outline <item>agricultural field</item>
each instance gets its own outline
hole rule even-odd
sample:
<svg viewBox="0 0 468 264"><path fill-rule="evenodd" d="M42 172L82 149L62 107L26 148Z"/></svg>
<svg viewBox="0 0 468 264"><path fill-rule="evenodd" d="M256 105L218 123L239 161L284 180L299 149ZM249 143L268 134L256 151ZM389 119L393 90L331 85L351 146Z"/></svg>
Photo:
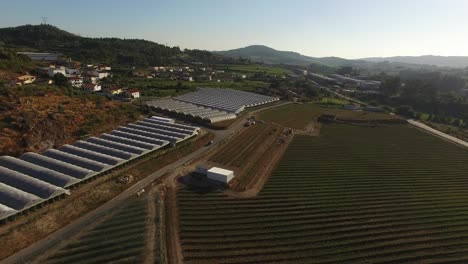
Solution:
<svg viewBox="0 0 468 264"><path fill-rule="evenodd" d="M253 170L257 172L262 168L258 167L262 164L265 165L271 163L271 161L261 159L262 156L267 156L270 154L275 154L278 149L280 149L281 145L286 143L287 136L285 133L284 128L273 124L257 124L244 129L241 133L211 156L208 161L215 165L219 164L226 168L234 170L236 175L237 175L235 180L237 189L245 189L255 176L250 173L245 173Z"/></svg>
<svg viewBox="0 0 468 264"><path fill-rule="evenodd" d="M160 231L159 225L160 219L158 212L153 212L153 217L149 216L148 198L155 204L155 208L159 208L159 196L144 196L126 201L124 206L118 209L109 217L85 233L67 243L45 259L39 260L38 263L45 263L49 264L56 263L142 263L148 254L145 250L147 246L148 240L147 236L150 224L154 225L156 230L153 233L155 237L151 247L153 251L152 255L154 259L154 263L159 263L164 254L161 254ZM148 223L149 218L153 223Z"/></svg>
<svg viewBox="0 0 468 264"><path fill-rule="evenodd" d="M296 129L303 129L312 122L317 120L318 117L323 114L331 114L336 116L338 120L349 121L365 121L398 119L398 117L384 113L380 113L361 111L353 111L340 108L322 107L316 104L308 103L302 104L291 104L263 111L258 114L259 119L261 120L273 122L284 126Z"/></svg>
<svg viewBox="0 0 468 264"><path fill-rule="evenodd" d="M244 80L240 81L225 81L221 82L211 81L196 81L192 82L188 81L175 81L152 79L135 78L126 82L126 86L132 86L139 87L144 97L153 96L161 97L170 96L176 96L191 92L200 87L223 88L228 88L252 92L259 88L264 88L269 86L268 82ZM177 91L177 85L179 83L183 86Z"/></svg>
<svg viewBox="0 0 468 264"><path fill-rule="evenodd" d="M254 64L249 64L247 65L228 65L225 70L229 71L233 71L245 73L263 73L273 75L286 75L290 73L291 73L291 71L287 69L279 67Z"/></svg>
<svg viewBox="0 0 468 264"><path fill-rule="evenodd" d="M235 198L220 192L197 192L184 188L179 190L178 195L180 237L185 263L400 263L468 263L468 186L466 182L468 167L468 151L406 125L395 125L371 128L337 124L323 125L321 137L314 137L297 135L260 193L254 198Z"/></svg>

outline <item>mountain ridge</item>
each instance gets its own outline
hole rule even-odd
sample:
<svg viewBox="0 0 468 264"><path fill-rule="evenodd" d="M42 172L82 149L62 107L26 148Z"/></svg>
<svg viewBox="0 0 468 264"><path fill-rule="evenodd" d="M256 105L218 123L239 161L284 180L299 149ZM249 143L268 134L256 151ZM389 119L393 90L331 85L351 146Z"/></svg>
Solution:
<svg viewBox="0 0 468 264"><path fill-rule="evenodd" d="M384 62L386 61L394 63L403 63L423 65L431 65L441 67L463 68L468 67L468 56L451 56L429 55L422 55L420 56L402 56L380 57L376 57L362 58L361 60L372 62Z"/></svg>

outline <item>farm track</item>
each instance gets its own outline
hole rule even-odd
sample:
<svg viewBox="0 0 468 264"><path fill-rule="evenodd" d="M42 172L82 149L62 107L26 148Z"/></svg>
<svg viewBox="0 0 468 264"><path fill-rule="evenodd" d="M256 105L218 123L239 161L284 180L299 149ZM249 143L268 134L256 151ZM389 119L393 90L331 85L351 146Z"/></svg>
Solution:
<svg viewBox="0 0 468 264"><path fill-rule="evenodd" d="M242 199L230 197L222 193L196 193L186 189L180 190L177 195L180 221L180 239L186 263L383 263L465 263L468 258L468 187L465 183L468 176L468 152L409 126L397 125L375 128L366 128L342 125L327 125L322 128L322 137L296 136L267 183L256 197Z"/></svg>

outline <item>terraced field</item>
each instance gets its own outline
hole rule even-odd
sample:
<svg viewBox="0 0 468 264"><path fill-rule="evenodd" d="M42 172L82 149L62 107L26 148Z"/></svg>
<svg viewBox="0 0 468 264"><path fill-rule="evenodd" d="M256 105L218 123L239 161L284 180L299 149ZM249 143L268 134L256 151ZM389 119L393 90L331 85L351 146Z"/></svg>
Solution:
<svg viewBox="0 0 468 264"><path fill-rule="evenodd" d="M142 198L130 201L122 208L108 219L104 221L78 239L67 244L46 260L40 262L49 264L56 263L140 263L144 260L147 223L147 200ZM155 250L155 258L159 258L158 247ZM159 218L155 218L159 223Z"/></svg>
<svg viewBox="0 0 468 264"><path fill-rule="evenodd" d="M264 112L259 113L259 119L276 123L288 127L296 129L304 129L310 122L317 120L318 117L323 114L331 114L337 116L338 119L346 121L354 120L359 121L384 120L393 119L397 119L398 117L383 113L379 113L362 111L354 111L337 108L332 108L322 107L318 105L309 103L303 104L291 104L263 111Z"/></svg>
<svg viewBox="0 0 468 264"><path fill-rule="evenodd" d="M257 197L244 199L228 197L221 193L203 193L182 189L177 193L180 217L180 236L186 263L400 263L468 263L468 151L405 125L371 128L332 124L323 126L320 137L296 136L268 182Z"/></svg>

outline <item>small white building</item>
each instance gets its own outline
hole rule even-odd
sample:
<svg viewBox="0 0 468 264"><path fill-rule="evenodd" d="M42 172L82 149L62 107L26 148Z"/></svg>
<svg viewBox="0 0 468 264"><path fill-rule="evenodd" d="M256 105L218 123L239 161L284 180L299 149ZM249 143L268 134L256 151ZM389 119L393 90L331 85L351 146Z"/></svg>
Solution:
<svg viewBox="0 0 468 264"><path fill-rule="evenodd" d="M220 168L216 167L212 167L211 169L207 170L207 178L221 183L228 184L234 177L234 173L233 171Z"/></svg>
<svg viewBox="0 0 468 264"><path fill-rule="evenodd" d="M83 85L83 78L81 77L68 77L68 82L74 87L81 88Z"/></svg>

